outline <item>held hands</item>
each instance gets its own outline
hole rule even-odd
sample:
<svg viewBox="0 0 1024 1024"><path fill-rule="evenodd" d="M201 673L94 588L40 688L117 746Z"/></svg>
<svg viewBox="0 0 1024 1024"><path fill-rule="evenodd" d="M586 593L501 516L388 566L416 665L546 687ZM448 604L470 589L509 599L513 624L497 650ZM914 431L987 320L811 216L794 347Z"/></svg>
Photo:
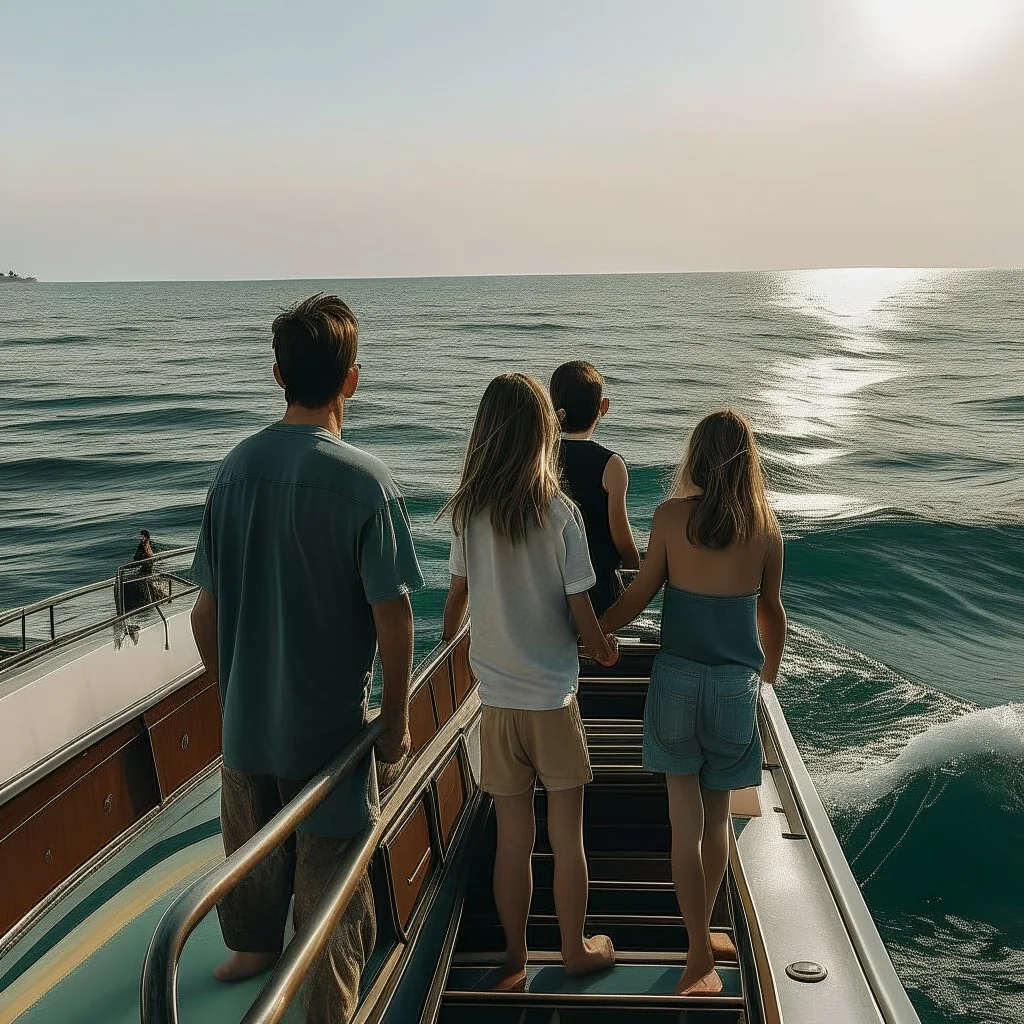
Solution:
<svg viewBox="0 0 1024 1024"><path fill-rule="evenodd" d="M376 743L376 755L379 761L389 764L394 764L399 762L408 755L411 749L411 739L408 728L407 723L402 723L398 728L390 727Z"/></svg>
<svg viewBox="0 0 1024 1024"><path fill-rule="evenodd" d="M595 659L598 663L604 667L611 667L615 665L619 659L619 652L618 641L614 635L606 635L604 638L608 652L600 652L596 654Z"/></svg>

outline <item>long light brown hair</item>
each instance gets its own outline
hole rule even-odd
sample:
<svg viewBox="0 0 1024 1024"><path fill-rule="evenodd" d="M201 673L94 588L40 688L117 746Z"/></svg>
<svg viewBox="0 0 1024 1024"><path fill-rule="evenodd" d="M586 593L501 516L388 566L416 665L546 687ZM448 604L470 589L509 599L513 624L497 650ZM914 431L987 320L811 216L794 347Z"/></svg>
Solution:
<svg viewBox="0 0 1024 1024"><path fill-rule="evenodd" d="M694 545L714 549L723 549L735 540L741 543L778 531L777 521L768 501L764 476L752 429L746 419L736 410L724 409L704 417L693 430L686 455L676 473L672 490L672 497L680 497L693 488L703 492L695 502L687 524L687 539Z"/></svg>
<svg viewBox="0 0 1024 1024"><path fill-rule="evenodd" d="M559 424L548 395L535 379L524 373L505 373L492 380L483 394L470 437L459 487L438 515L451 512L455 533L461 535L474 515L488 508L492 528L497 535L515 543L525 538L530 527L544 525L549 504L560 491L558 466Z"/></svg>

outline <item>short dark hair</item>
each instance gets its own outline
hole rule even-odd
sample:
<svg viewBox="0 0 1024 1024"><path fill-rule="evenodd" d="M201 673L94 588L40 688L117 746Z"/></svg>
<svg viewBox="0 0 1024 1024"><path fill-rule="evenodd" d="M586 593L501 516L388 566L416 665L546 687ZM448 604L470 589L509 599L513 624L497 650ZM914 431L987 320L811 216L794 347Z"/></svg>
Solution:
<svg viewBox="0 0 1024 1024"><path fill-rule="evenodd" d="M285 388L286 403L296 403L310 409L322 407L338 395L355 360L358 337L358 321L349 306L337 296L319 293L297 304L277 317L272 324L274 354Z"/></svg>
<svg viewBox="0 0 1024 1024"><path fill-rule="evenodd" d="M577 360L564 363L555 370L550 382L550 393L554 407L561 421L563 431L574 432L586 430L594 424L598 417L603 393L604 379L596 367L587 361Z"/></svg>

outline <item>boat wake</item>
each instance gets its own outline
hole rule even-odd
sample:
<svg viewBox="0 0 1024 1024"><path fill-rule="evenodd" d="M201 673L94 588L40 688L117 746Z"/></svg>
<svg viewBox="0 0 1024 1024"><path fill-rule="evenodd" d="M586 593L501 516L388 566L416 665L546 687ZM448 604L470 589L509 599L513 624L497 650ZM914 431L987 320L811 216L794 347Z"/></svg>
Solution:
<svg viewBox="0 0 1024 1024"><path fill-rule="evenodd" d="M947 722L932 725L912 738L894 759L844 776L826 789L830 805L840 811L858 806L863 808L908 786L915 778L924 775L949 779L969 773L975 777L989 773L999 766L1012 772L1016 767L1024 771L1024 703L1014 703L999 707L979 709Z"/></svg>

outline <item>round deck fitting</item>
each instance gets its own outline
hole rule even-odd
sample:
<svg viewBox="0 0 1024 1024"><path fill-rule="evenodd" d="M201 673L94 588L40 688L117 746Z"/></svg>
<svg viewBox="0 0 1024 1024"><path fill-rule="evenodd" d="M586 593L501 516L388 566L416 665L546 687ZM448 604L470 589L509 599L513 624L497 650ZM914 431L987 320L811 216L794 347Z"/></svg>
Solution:
<svg viewBox="0 0 1024 1024"><path fill-rule="evenodd" d="M788 965L785 969L787 976L796 981L807 983L815 983L824 980L828 973L825 967L813 961L798 961Z"/></svg>

